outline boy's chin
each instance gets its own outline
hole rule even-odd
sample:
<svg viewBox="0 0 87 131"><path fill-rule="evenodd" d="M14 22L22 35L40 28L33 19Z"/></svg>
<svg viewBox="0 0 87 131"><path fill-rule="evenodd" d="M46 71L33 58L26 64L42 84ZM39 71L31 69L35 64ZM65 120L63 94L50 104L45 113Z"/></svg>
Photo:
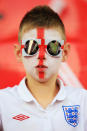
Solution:
<svg viewBox="0 0 87 131"><path fill-rule="evenodd" d="M38 82L43 83L49 81L50 78L48 76L48 78L45 76L41 78L38 76L35 78Z"/></svg>
<svg viewBox="0 0 87 131"><path fill-rule="evenodd" d="M47 82L48 80L44 78L43 79L39 78L38 79L37 81L41 83Z"/></svg>

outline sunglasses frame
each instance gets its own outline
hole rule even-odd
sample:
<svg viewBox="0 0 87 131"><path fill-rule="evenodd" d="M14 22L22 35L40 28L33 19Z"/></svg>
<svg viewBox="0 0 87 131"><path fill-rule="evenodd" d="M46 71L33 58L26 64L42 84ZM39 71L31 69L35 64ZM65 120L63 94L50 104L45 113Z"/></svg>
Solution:
<svg viewBox="0 0 87 131"><path fill-rule="evenodd" d="M41 40L43 39L36 39L30 38L32 39L21 40L21 52L23 56L32 56L36 55L39 51L40 46L41 44ZM24 47L25 43L29 40L34 40L38 43L38 47L39 47L36 53L32 55L29 55L25 52ZM54 39L45 39L45 45L44 45L46 49L45 50L47 54L53 57L61 57L62 55L62 51L64 47L64 40L57 40L56 38L55 42L56 41L58 41L60 44L61 45L60 49L61 47L60 52L59 54L54 56L49 53L47 49L47 45L52 41L54 41L55 40Z"/></svg>

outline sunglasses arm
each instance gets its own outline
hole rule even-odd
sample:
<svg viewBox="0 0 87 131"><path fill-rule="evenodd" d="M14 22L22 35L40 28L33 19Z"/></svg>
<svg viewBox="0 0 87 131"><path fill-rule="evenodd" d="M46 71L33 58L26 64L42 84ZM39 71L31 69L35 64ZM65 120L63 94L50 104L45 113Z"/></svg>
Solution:
<svg viewBox="0 0 87 131"><path fill-rule="evenodd" d="M62 50L64 47L64 45L62 45L61 48Z"/></svg>
<svg viewBox="0 0 87 131"><path fill-rule="evenodd" d="M24 45L21 45L21 49L25 48L24 47Z"/></svg>

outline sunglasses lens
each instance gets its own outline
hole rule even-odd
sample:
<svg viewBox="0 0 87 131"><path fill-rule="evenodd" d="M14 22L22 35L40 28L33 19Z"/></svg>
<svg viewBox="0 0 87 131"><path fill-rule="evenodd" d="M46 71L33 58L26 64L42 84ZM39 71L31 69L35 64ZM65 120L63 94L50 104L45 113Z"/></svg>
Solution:
<svg viewBox="0 0 87 131"><path fill-rule="evenodd" d="M54 41L49 42L47 46L47 49L50 55L51 54L53 56L57 56L60 52L61 45L58 41L52 40Z"/></svg>
<svg viewBox="0 0 87 131"><path fill-rule="evenodd" d="M38 48L38 43L34 40L29 40L27 41L26 42L24 48L25 52L29 55L33 55L37 52L39 47Z"/></svg>

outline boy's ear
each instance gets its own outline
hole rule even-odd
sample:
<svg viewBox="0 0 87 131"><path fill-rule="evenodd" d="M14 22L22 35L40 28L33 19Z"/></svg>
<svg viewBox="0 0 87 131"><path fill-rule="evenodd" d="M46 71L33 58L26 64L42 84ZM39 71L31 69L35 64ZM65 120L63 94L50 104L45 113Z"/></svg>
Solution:
<svg viewBox="0 0 87 131"><path fill-rule="evenodd" d="M62 62L65 62L67 60L70 50L70 44L68 43L67 42L64 46L64 47L62 55Z"/></svg>
<svg viewBox="0 0 87 131"><path fill-rule="evenodd" d="M14 49L16 57L18 61L18 62L22 62L22 57L21 50L21 46L17 44L14 44Z"/></svg>

